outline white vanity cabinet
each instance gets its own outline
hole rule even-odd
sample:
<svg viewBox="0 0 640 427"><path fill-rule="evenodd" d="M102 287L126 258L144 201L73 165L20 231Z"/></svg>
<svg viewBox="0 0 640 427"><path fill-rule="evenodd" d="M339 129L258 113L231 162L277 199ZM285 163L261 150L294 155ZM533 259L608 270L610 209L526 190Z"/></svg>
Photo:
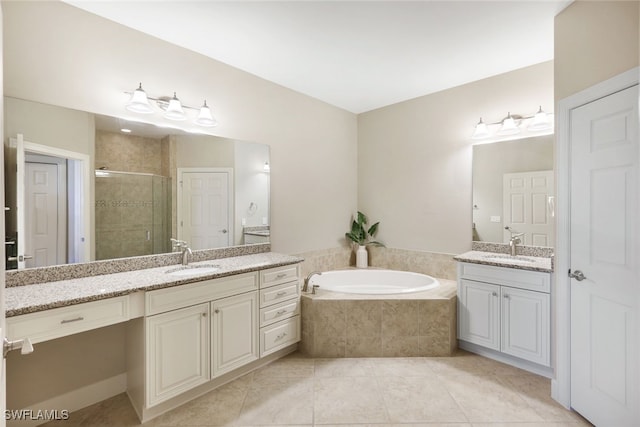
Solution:
<svg viewBox="0 0 640 427"><path fill-rule="evenodd" d="M145 331L147 360L146 365L146 406L151 407L207 382L213 378L252 361L258 359L258 311L257 304L258 272L208 280L147 292L145 296Z"/></svg>
<svg viewBox="0 0 640 427"><path fill-rule="evenodd" d="M258 343L258 304L257 291L243 294L211 302L211 331L212 377L216 377L255 360L259 358Z"/></svg>
<svg viewBox="0 0 640 427"><path fill-rule="evenodd" d="M130 324L127 337L128 359L128 393L140 418L144 421L228 381L235 376L253 369L265 361L277 356L279 350L288 351L300 338L299 293L300 267L296 264L165 288L146 292L144 316Z"/></svg>
<svg viewBox="0 0 640 427"><path fill-rule="evenodd" d="M528 369L532 366L526 363L519 365L517 361L527 361L543 367L539 372L550 366L550 295L551 277L550 273L460 262L458 266L458 337L460 347ZM490 350L483 353L482 349Z"/></svg>
<svg viewBox="0 0 640 427"><path fill-rule="evenodd" d="M145 320L148 359L147 364L147 406L152 406L182 393L208 381L210 377L210 348L210 336L209 304L205 303L148 317Z"/></svg>
<svg viewBox="0 0 640 427"><path fill-rule="evenodd" d="M261 271L260 290L260 356L262 357L275 352L292 344L300 341L300 265L295 265Z"/></svg>

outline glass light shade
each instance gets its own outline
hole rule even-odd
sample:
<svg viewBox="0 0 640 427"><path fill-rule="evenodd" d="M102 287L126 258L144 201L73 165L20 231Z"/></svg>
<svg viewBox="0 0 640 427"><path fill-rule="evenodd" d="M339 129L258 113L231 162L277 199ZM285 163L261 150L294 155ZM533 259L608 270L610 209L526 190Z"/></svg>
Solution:
<svg viewBox="0 0 640 427"><path fill-rule="evenodd" d="M194 122L200 126L209 127L215 127L218 123L212 115L210 110L205 101L203 105L200 109L198 116Z"/></svg>
<svg viewBox="0 0 640 427"><path fill-rule="evenodd" d="M170 120L179 121L186 120L186 116L181 104L175 93L174 92L174 96L170 100L166 111L164 117Z"/></svg>
<svg viewBox="0 0 640 427"><path fill-rule="evenodd" d="M487 125L483 122L482 118L480 118L480 120L476 126L475 130L471 138L475 140L482 139L489 137L490 133Z"/></svg>
<svg viewBox="0 0 640 427"><path fill-rule="evenodd" d="M546 113L540 107L538 112L535 115L528 127L528 130L533 131L537 131L546 130L550 128L551 124Z"/></svg>
<svg viewBox="0 0 640 427"><path fill-rule="evenodd" d="M512 116L511 117L510 112L507 117L503 120L502 125L496 133L501 136L519 134L520 130Z"/></svg>
<svg viewBox="0 0 640 427"><path fill-rule="evenodd" d="M125 108L130 111L138 113L147 114L153 113L153 109L149 102L146 94L142 88L140 83L139 87L133 93L129 101L125 104Z"/></svg>

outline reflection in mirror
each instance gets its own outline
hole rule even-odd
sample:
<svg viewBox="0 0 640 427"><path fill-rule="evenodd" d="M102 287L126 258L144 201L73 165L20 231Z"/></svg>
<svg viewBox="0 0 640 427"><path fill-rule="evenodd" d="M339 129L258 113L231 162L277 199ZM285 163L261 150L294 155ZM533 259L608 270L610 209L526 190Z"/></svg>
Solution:
<svg viewBox="0 0 640 427"><path fill-rule="evenodd" d="M473 190L472 210L473 214L473 240L500 243L507 243L513 233L524 233L523 244L535 246L553 246L555 232L553 219L554 211L554 180L553 135L548 135L511 141L506 141L473 146L473 164L472 168Z"/></svg>
<svg viewBox="0 0 640 427"><path fill-rule="evenodd" d="M59 217L62 225L52 243L59 246L70 238L60 230L75 223L69 206L79 199L92 199L95 216L80 214L89 226L77 238L89 248L86 257L74 257L67 248L53 260L40 257L23 266L31 267L172 252L170 237L187 241L192 249L206 249L247 244L268 242L270 238L269 215L269 149L267 145L199 134L191 134L178 130L72 110L60 107L5 97L5 171L15 170L18 159L9 141L22 133L25 140L57 150L86 154L94 180L90 180L88 197L77 191L75 179L61 180L55 193L65 201L56 201L55 205L67 206L67 213L51 204L51 212ZM7 195L7 242L16 242L19 213L16 208L17 179L15 173L5 173L5 191ZM24 242L24 251L15 244L7 244L7 255L27 252L32 243ZM23 210L42 213L42 206L30 202ZM25 163L46 163L47 158L31 156ZM7 261L7 269L18 268L16 261ZM29 117L39 117L35 124Z"/></svg>

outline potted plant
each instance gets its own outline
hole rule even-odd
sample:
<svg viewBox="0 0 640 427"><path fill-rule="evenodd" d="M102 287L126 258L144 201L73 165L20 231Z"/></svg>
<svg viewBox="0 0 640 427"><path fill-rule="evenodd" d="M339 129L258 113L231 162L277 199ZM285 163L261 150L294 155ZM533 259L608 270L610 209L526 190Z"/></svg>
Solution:
<svg viewBox="0 0 640 427"><path fill-rule="evenodd" d="M350 232L345 233L345 237L358 245L358 248L356 252L356 267L361 268L367 268L368 264L368 253L366 249L366 245L382 246L384 245L380 242L372 240L377 232L379 224L378 221L367 229L367 217L362 212L358 211L356 219L353 220Z"/></svg>

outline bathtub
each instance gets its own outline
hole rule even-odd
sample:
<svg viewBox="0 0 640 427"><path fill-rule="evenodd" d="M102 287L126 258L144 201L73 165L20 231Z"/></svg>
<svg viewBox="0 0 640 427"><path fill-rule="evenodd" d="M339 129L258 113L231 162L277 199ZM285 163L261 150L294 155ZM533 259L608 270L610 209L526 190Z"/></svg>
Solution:
<svg viewBox="0 0 640 427"><path fill-rule="evenodd" d="M320 275L315 275L310 279L309 286L318 285L321 291L328 291L341 293L354 294L385 295L390 294L403 294L424 291L438 287L440 284L437 279L424 274L402 271L379 269L350 269L324 272Z"/></svg>
<svg viewBox="0 0 640 427"><path fill-rule="evenodd" d="M301 341L298 346L302 353L314 357L377 357L450 356L455 353L457 345L456 333L457 287L456 281L448 279L438 279L419 273L369 268L325 271L310 278L309 285L319 285L317 293L306 292L301 295Z"/></svg>

